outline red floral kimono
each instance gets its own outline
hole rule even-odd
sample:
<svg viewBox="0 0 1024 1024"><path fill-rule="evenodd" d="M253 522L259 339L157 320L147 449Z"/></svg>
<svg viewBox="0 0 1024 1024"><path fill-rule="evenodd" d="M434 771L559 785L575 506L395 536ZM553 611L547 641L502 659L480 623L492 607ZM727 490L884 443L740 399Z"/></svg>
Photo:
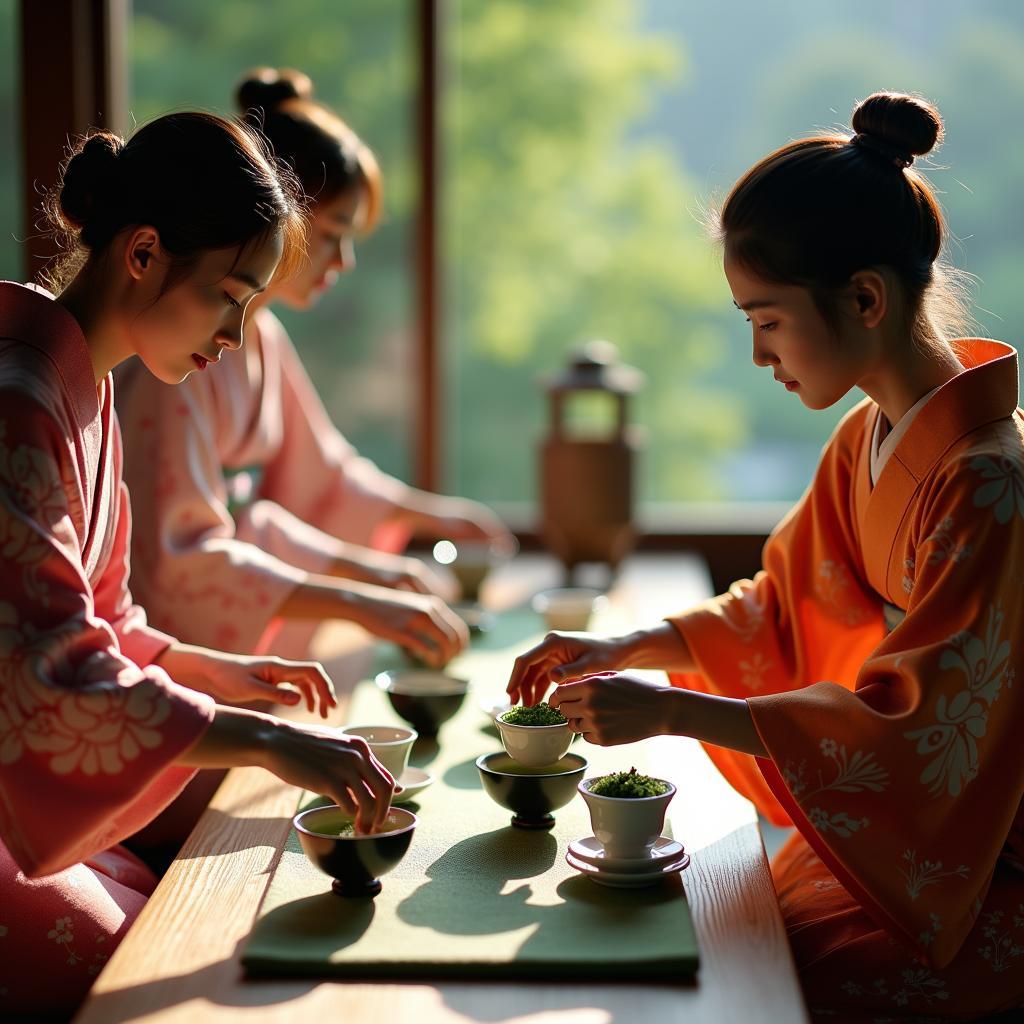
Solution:
<svg viewBox="0 0 1024 1024"><path fill-rule="evenodd" d="M966 370L935 392L900 439L872 488L869 470L870 444L879 408L867 400L845 417L825 450L811 487L765 545L763 572L672 621L686 638L700 671L672 676L674 685L746 699L769 757L761 760L712 747L708 751L728 779L770 819L798 830L773 863L779 897L809 1005L826 1019L966 1019L1024 1004L1024 759L1021 755L1024 689L1024 415L1017 407L1017 363L1015 350L997 341L972 340L959 343Z"/></svg>
<svg viewBox="0 0 1024 1024"><path fill-rule="evenodd" d="M75 320L45 292L0 282L0 1015L73 1007L140 909L154 881L142 864L113 845L148 822L175 797L193 773L172 763L201 737L213 714L213 700L172 682L153 662L173 639L150 628L127 588L130 525L127 492L121 479L121 448L109 377L97 388L86 342Z"/></svg>
<svg viewBox="0 0 1024 1024"><path fill-rule="evenodd" d="M331 422L283 326L268 309L260 309L246 328L246 346L175 387L160 382L133 359L117 370L118 410L126 441L125 474L137 520L132 543L133 588L152 620L184 641L245 654L264 653L305 659L317 621L283 623L277 610L306 574L328 571L336 539L396 552L409 541L409 529L387 518L406 499L407 487L358 454Z"/></svg>

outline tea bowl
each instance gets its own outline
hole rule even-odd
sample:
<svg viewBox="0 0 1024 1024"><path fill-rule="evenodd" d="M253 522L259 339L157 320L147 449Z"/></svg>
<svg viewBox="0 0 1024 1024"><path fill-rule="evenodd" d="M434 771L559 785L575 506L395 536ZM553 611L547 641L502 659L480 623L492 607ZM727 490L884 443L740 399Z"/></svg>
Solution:
<svg viewBox="0 0 1024 1024"><path fill-rule="evenodd" d="M659 778L668 788L664 794L647 797L614 797L593 793L589 788L600 779L596 777L579 782L578 789L588 806L595 836L611 859L632 859L647 858L662 832L667 808L676 791L675 784Z"/></svg>
<svg viewBox="0 0 1024 1024"><path fill-rule="evenodd" d="M528 767L538 767L551 765L559 761L567 752L574 738L574 733L570 730L568 722L549 725L521 725L503 721L502 713L494 717L505 751L515 762Z"/></svg>
<svg viewBox="0 0 1024 1024"><path fill-rule="evenodd" d="M577 791L577 786L587 768L588 761L578 754L566 754L555 763L539 768L525 766L514 761L506 752L494 752L477 757L476 763L485 791L499 805L513 812L511 823L515 827L529 829L551 829L555 823L553 812L569 803Z"/></svg>
<svg viewBox="0 0 1024 1024"><path fill-rule="evenodd" d="M342 734L361 738L366 741L373 755L390 774L396 782L400 779L407 766L413 745L418 737L418 733L413 729L402 726L378 725L350 725L341 729Z"/></svg>
<svg viewBox="0 0 1024 1024"><path fill-rule="evenodd" d="M543 591L535 595L532 601L532 608L544 618L548 630L573 631L584 631L588 629L592 614L607 603L607 598L600 590L589 588L557 588Z"/></svg>
<svg viewBox="0 0 1024 1024"><path fill-rule="evenodd" d="M354 817L335 804L303 810L292 820L303 851L312 864L333 878L332 889L336 894L347 897L375 897L383 889L379 877L393 869L402 859L409 847L417 821L416 815L404 809L391 807L379 832L362 835L352 832Z"/></svg>
<svg viewBox="0 0 1024 1024"><path fill-rule="evenodd" d="M424 737L435 737L442 724L453 716L461 706L469 689L469 683L467 679L450 675L442 670L422 669L395 669L379 673L375 678L375 683L386 693L394 711Z"/></svg>

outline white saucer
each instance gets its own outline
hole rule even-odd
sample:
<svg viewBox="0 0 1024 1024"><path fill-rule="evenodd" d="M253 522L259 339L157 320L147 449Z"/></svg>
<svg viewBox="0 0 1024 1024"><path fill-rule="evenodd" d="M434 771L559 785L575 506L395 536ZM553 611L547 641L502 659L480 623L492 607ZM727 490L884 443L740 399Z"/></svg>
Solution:
<svg viewBox="0 0 1024 1024"><path fill-rule="evenodd" d="M662 836L657 839L649 856L640 858L610 858L596 837L591 836L570 842L568 849L574 858L604 871L627 873L649 873L682 856L685 851L682 844L668 837Z"/></svg>
<svg viewBox="0 0 1024 1024"><path fill-rule="evenodd" d="M397 783L403 787L402 792L392 797L392 804L401 804L413 799L422 791L434 782L434 778L431 774L420 768L408 766Z"/></svg>
<svg viewBox="0 0 1024 1024"><path fill-rule="evenodd" d="M625 873L602 870L593 865L579 860L567 852L565 860L572 868L589 877L595 882L609 887L622 888L639 888L653 885L669 875L682 871L689 866L690 858L685 852L674 860L663 864L658 869L648 872L635 872Z"/></svg>

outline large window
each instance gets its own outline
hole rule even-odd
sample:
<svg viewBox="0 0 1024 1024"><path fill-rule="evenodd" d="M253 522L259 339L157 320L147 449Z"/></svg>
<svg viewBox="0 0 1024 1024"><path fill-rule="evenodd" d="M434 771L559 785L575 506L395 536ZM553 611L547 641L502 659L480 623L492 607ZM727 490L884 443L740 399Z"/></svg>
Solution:
<svg viewBox="0 0 1024 1024"><path fill-rule="evenodd" d="M412 277L410 219L415 198L412 180L413 29L406 0L293 0L288 5L210 3L206 0L135 0L129 47L132 65L130 110L138 122L172 109L190 107L233 113L233 90L241 74L257 65L295 67L311 76L319 99L343 115L376 152L384 169L385 214L373 237L357 248L358 269L323 296L316 308L299 314L275 305L329 410L348 438L362 451L390 471L409 478L412 401L411 355Z"/></svg>
<svg viewBox="0 0 1024 1024"><path fill-rule="evenodd" d="M0 150L9 155L0 164L0 279L21 280L24 274L21 241L24 237L21 209L23 196L20 161L15 157L20 151L17 77L19 69L17 29L17 0L0 0Z"/></svg>
<svg viewBox="0 0 1024 1024"><path fill-rule="evenodd" d="M648 431L639 490L649 512L681 502L791 501L805 488L822 444L855 395L828 412L810 412L750 362L750 330L732 306L717 254L704 237L700 216L754 160L784 141L823 128L846 125L855 100L880 87L917 91L936 101L947 119L949 141L924 167L943 195L954 239L951 258L976 276L975 309L980 331L1014 342L1024 334L1024 229L1018 186L1024 175L1024 144L1015 128L1024 99L1024 6L1010 0L965 4L952 0L864 0L856 5L750 0L447 0L441 3L441 211L443 488L503 504L535 497L536 446L547 425L541 377L563 365L575 344L606 337L648 378L632 417ZM204 0L133 0L131 109L137 120L183 105L230 111L232 87L243 70L257 64L293 65L311 74L324 101L340 110L380 156L388 195L384 223L359 249L359 267L307 314L280 310L335 420L356 445L391 472L411 476L411 440L416 431L412 219L416 205L413 99L416 77L414 0L297 0L289 5L211 4ZM0 207L4 273L16 273L7 218ZM0 32L10 30L13 0L0 0ZM0 104L10 106L10 82L0 80Z"/></svg>

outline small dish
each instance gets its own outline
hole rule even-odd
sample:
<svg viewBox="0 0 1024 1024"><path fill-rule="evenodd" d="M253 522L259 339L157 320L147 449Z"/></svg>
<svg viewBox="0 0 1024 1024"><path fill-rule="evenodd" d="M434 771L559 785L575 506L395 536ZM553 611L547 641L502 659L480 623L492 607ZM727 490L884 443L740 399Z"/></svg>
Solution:
<svg viewBox="0 0 1024 1024"><path fill-rule="evenodd" d="M571 631L584 631L588 629L593 612L607 605L607 599L601 591L590 588L557 588L543 591L535 595L532 601L532 608L544 618L548 630Z"/></svg>
<svg viewBox="0 0 1024 1024"><path fill-rule="evenodd" d="M410 844L418 820L412 812L399 808L390 808L381 831L363 835L352 833L353 815L332 804L306 810L294 816L293 823L303 851L312 864L334 879L332 889L336 894L346 897L375 897L383 889L378 877L393 869L403 858Z"/></svg>
<svg viewBox="0 0 1024 1024"><path fill-rule="evenodd" d="M680 872L690 865L690 857L685 852L679 857L649 872L636 872L622 873L603 870L574 857L571 853L567 852L565 858L570 867L588 877L596 883L615 888L642 888L655 885L670 875Z"/></svg>
<svg viewBox="0 0 1024 1024"><path fill-rule="evenodd" d="M576 859L592 865L600 870L625 873L640 873L652 871L657 867L680 857L685 852L682 844L668 837L662 836L654 844L650 856L641 858L611 858L595 837L591 836L573 841L568 845L568 851Z"/></svg>
<svg viewBox="0 0 1024 1024"><path fill-rule="evenodd" d="M519 763L529 767L540 767L556 763L568 750L574 737L567 722L550 725L520 725L507 722L499 715L494 719L504 747L509 756Z"/></svg>
<svg viewBox="0 0 1024 1024"><path fill-rule="evenodd" d="M435 781L433 775L423 769L411 766L406 768L397 783L402 787L402 792L396 794L392 800L392 804L403 804L413 799Z"/></svg>
<svg viewBox="0 0 1024 1024"><path fill-rule="evenodd" d="M481 709L490 719L495 720L503 713L508 710L513 706L508 699L507 694L503 694L499 697L487 696L480 699L479 706Z"/></svg>
<svg viewBox="0 0 1024 1024"><path fill-rule="evenodd" d="M469 681L463 678L452 676L440 670L420 669L396 669L379 673L375 678L376 684L387 693L390 703L398 715L408 722L424 737L436 737L439 727L459 710L469 688Z"/></svg>
<svg viewBox="0 0 1024 1024"><path fill-rule="evenodd" d="M493 613L487 611L475 602L457 602L451 606L453 611L463 619L472 635L478 635L489 631L493 628L495 619Z"/></svg>

